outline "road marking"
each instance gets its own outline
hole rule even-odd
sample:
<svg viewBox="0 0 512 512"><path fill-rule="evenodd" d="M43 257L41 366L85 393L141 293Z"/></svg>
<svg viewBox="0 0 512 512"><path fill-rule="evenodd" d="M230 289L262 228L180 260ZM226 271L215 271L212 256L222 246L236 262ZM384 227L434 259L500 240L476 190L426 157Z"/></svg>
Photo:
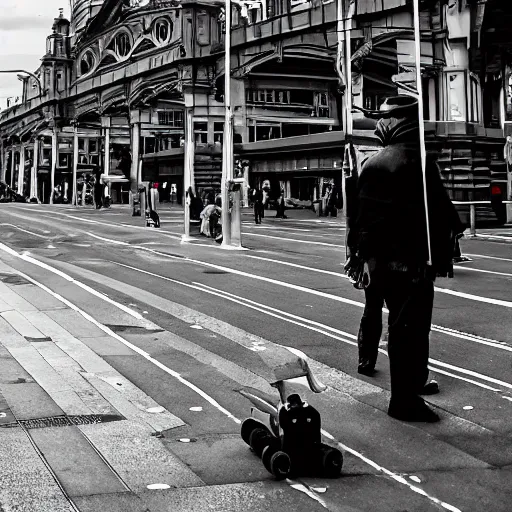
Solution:
<svg viewBox="0 0 512 512"><path fill-rule="evenodd" d="M503 276L510 277L512 277L512 273L507 273L494 271L479 269L471 267L465 266L455 266L452 268L459 270L467 270L477 272L485 273Z"/></svg>
<svg viewBox="0 0 512 512"><path fill-rule="evenodd" d="M102 330L108 335L116 339L132 350L140 355L194 391L216 408L238 424L241 424L241 420L236 417L230 412L219 404L215 399L189 381L185 379L177 372L171 369L159 361L155 359L148 353L128 341L98 321L86 312L82 310L76 305L21 271L16 271L20 275L56 298ZM415 492L418 492L433 502L442 506L452 512L461 512L460 510L428 494L423 490L412 485L405 479L401 476L383 467L355 450L340 442L329 433L322 429L322 434L332 441L336 442L341 449L349 452L366 463L397 482L405 485ZM9 253L19 257L23 256L4 245L0 243L0 248ZM45 265L49 269L53 268L41 262L31 258L36 265ZM64 276L66 274L54 268L54 272ZM73 282L77 283L71 276L67 276L67 280ZM122 308L123 304L112 302ZM103 294L96 292L102 298L104 298Z"/></svg>
<svg viewBox="0 0 512 512"><path fill-rule="evenodd" d="M464 255L474 257L486 259L491 259L499 261L503 261L512 262L512 259L500 257L491 256L487 255L475 254L464 253Z"/></svg>
<svg viewBox="0 0 512 512"><path fill-rule="evenodd" d="M512 302L475 295L439 287L434 287L435 291L479 302L498 305L509 308L512 308ZM310 271L323 273L336 276L345 279L350 279L345 274L328 271L321 269L316 269L306 266L283 261L281 260L259 257L251 255L247 255L247 257L264 260L288 266L296 267ZM316 243L314 242L305 242L308 243ZM462 267L465 269L469 267Z"/></svg>
<svg viewBox="0 0 512 512"><path fill-rule="evenodd" d="M7 223L2 223L1 226L9 226L31 235L35 236L40 238L47 239L48 237L24 229L17 226L13 224Z"/></svg>
<svg viewBox="0 0 512 512"><path fill-rule="evenodd" d="M311 229L293 228L279 227L275 227L264 225L257 225L253 223L245 221L241 224L256 229L260 229L286 231L312 232L311 231Z"/></svg>
<svg viewBox="0 0 512 512"><path fill-rule="evenodd" d="M350 345L357 346L357 342L351 341L344 338L342 336L357 340L357 336L317 322L262 304L228 292L222 291L206 285L196 282L195 285L201 287L206 292L223 298L266 314L286 321L343 342ZM430 358L429 359L431 370L451 376L451 377L471 383L488 390L496 391L500 390L467 378L461 377L453 373L449 373L434 366L436 365L490 382L512 389L512 384L468 370ZM379 348L379 352L389 357L387 351ZM185 286L191 286L179 281L172 280ZM156 276L166 280L171 279L153 274ZM145 273L147 271L138 270ZM125 266L123 263L118 265Z"/></svg>
<svg viewBox="0 0 512 512"><path fill-rule="evenodd" d="M345 248L345 245L340 245L332 244L324 242L318 242L306 240L300 240L280 237L253 233L244 233L245 236L261 237L265 238L274 239L285 241L289 241L293 242L302 243L325 246L329 247L338 248Z"/></svg>

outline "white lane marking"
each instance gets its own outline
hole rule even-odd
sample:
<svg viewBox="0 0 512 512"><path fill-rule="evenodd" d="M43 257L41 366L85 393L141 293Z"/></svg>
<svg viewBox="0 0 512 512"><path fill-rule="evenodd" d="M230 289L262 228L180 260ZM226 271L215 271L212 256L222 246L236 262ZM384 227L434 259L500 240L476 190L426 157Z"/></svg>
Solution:
<svg viewBox="0 0 512 512"><path fill-rule="evenodd" d="M47 270L80 287L90 293L121 309L135 318L141 320L143 319L142 315L128 307L114 301L102 293L81 282L76 280L67 274L30 256L28 253L20 254L2 243L0 243L0 249L25 261L29 262Z"/></svg>
<svg viewBox="0 0 512 512"><path fill-rule="evenodd" d="M170 487L170 485L161 483L154 483L156 484L151 484L147 485L147 489L152 490L160 490L169 489Z"/></svg>
<svg viewBox="0 0 512 512"><path fill-rule="evenodd" d="M434 287L435 291L442 293L480 302L498 305L505 307L512 308L512 302L475 295L448 289L446 288ZM270 261L271 262L303 269L310 271L333 275L345 279L350 279L345 274L313 268L288 262L285 262L281 260L259 257L251 255L247 255L247 257ZM315 242L307 242L311 244ZM468 268L467 266L462 268Z"/></svg>
<svg viewBox="0 0 512 512"><path fill-rule="evenodd" d="M49 237L42 235L38 234L22 228L13 224L7 223L2 223L0 226L9 226L19 230L26 233L40 238L46 239Z"/></svg>
<svg viewBox="0 0 512 512"><path fill-rule="evenodd" d="M178 380L201 396L212 405L231 419L241 425L241 420L237 418L231 413L220 405L217 401L193 384L185 379L178 373L164 365L144 351L126 340L110 329L99 322L86 312L82 310L75 305L46 286L20 271L17 271L19 275L32 282L39 287L59 300L91 322L110 336L116 339L164 371ZM421 489L415 489L404 478L381 466L374 462L355 450L339 442L330 434L326 431L322 429L322 434L329 439L337 443L342 449L347 451L359 458L369 465L398 482L404 484L414 491L418 492L434 502L453 512L461 512L460 510L439 500L435 497L431 496ZM11 254L21 257L16 251L9 250ZM181 442L190 442L190 439L180 439ZM69 275L67 280L75 281ZM43 263L36 260L37 264ZM117 306L122 306L119 302Z"/></svg>
<svg viewBox="0 0 512 512"><path fill-rule="evenodd" d="M203 408L199 406L195 407L191 407L189 410L193 412L199 412L203 411Z"/></svg>
<svg viewBox="0 0 512 512"><path fill-rule="evenodd" d="M310 229L296 228L276 227L264 225L257 225L254 223L243 221L242 225L256 229L274 230L285 231L290 231L309 232L312 230Z"/></svg>
<svg viewBox="0 0 512 512"><path fill-rule="evenodd" d="M123 338L108 327L102 324L90 315L68 300L50 289L46 286L20 271L17 271L17 273L50 294L69 307L83 316L87 320L95 325L109 336L119 341L132 350L165 372L178 380L183 384L191 389L229 418L239 424L242 422L226 409L219 404L216 400L201 389L189 381L185 379L177 372L168 367L153 357L148 353ZM123 310L123 304L112 302ZM69 275L69 280L74 281ZM98 292L95 293L98 295L103 295Z"/></svg>
<svg viewBox="0 0 512 512"><path fill-rule="evenodd" d="M503 261L512 262L512 259L500 257L491 256L487 255L475 254L464 253L464 255L474 257L485 259L491 259L499 261Z"/></svg>
<svg viewBox="0 0 512 512"><path fill-rule="evenodd" d="M463 409L466 410L472 410L475 408L472 406L464 406Z"/></svg>
<svg viewBox="0 0 512 512"><path fill-rule="evenodd" d="M306 240L302 240L286 238L268 235L259 234L253 233L244 233L245 236L261 237L265 238L274 239L285 241L289 241L293 242L310 244L330 247L337 248L345 248L345 245L339 245L322 242L318 242Z"/></svg>
<svg viewBox="0 0 512 512"><path fill-rule="evenodd" d="M224 267L219 267L213 264L187 258L180 258L141 246L131 246L171 259L181 259L187 261L217 268L233 273L265 281L306 292L347 303L359 307L364 307L364 303L359 302L346 299L307 288L302 287L263 277ZM505 350L512 350L511 348L498 341L489 339L452 330L433 324L432 330L448 334L452 336L477 342ZM249 257L301 268L312 271L320 272L348 279L346 275L339 273L308 267L279 260L248 255ZM115 244L126 245L131 245L127 243L101 237L89 233L90 235ZM207 244L195 244L209 247ZM383 311L387 313L387 311L384 307Z"/></svg>
<svg viewBox="0 0 512 512"><path fill-rule="evenodd" d="M512 277L512 273L508 273L479 269L467 266L455 266L452 268L459 270L467 270L477 272L492 274L504 276L508 277Z"/></svg>
<svg viewBox="0 0 512 512"><path fill-rule="evenodd" d="M357 342L350 341L341 336L345 336L352 339L357 340L357 336L334 328L305 318L282 311L224 291L199 283L193 283L197 286L204 288L204 291L258 311L319 333L331 338L338 340L350 345L357 346ZM433 359L429 358L430 365L429 366L432 370L475 385L491 391L500 391L500 390L467 378L441 370L438 366L446 368L490 382L500 385L504 387L512 388L511 384L468 370ZM379 352L389 357L387 351L379 348ZM166 279L162 276L159 277Z"/></svg>
<svg viewBox="0 0 512 512"><path fill-rule="evenodd" d="M316 494L313 490L302 483L297 483L290 479L286 479L286 481L290 486L292 488L301 492L302 492L311 498L316 501L325 508L328 508L326 502L318 496Z"/></svg>
<svg viewBox="0 0 512 512"><path fill-rule="evenodd" d="M480 379L489 382L511 389L512 389L512 384L490 377L481 374L476 372L446 363L444 363L435 359L429 358L429 362L430 362L436 365L466 374Z"/></svg>
<svg viewBox="0 0 512 512"><path fill-rule="evenodd" d="M474 236L477 238L488 238L500 240L504 240L512 242L512 237L508 236L502 236L491 234L484 233L480 233Z"/></svg>
<svg viewBox="0 0 512 512"><path fill-rule="evenodd" d="M95 224L112 227L120 229L126 228L142 230L147 231L149 228L142 226L136 226L128 224L122 223L116 223L101 221L92 220L79 217L58 212L43 210L29 209L21 207L13 207L25 211L33 211L46 214L44 215L50 218L58 216L69 218L75 220L81 221L86 223ZM159 231L162 235L172 239L177 239L181 240L181 235L163 229Z"/></svg>
<svg viewBox="0 0 512 512"><path fill-rule="evenodd" d="M253 279L269 282L285 287L308 293L341 302L353 305L357 307L364 308L364 303L322 292L317 291L312 289L248 273L234 269L188 258L181 258L144 247L140 247L141 249L169 259L176 259L214 268ZM502 342L481 337L476 335L472 335L433 324L431 330L448 334L451 336L469 340L504 350L511 350L511 348ZM298 265L269 258L260 258L268 261L296 266ZM309 267L299 266L307 269L315 271L332 273L329 271L323 271L319 269L312 269ZM334 273L334 275L348 279L344 274ZM388 313L387 309L383 308L384 313ZM246 255L250 258L255 256Z"/></svg>

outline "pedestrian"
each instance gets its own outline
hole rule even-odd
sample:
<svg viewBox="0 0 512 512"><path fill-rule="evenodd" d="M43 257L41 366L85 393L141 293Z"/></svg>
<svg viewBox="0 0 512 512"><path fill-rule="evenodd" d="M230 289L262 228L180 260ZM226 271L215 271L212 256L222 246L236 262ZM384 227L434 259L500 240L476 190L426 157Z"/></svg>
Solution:
<svg viewBox="0 0 512 512"><path fill-rule="evenodd" d="M285 219L288 217L285 214L285 206L284 189L281 188L280 194L277 200L277 205L276 218L280 218Z"/></svg>
<svg viewBox="0 0 512 512"><path fill-rule="evenodd" d="M419 139L418 101L407 96L386 99L380 110L376 133L385 148L365 162L357 184L355 216L347 236L348 258L345 271L366 291L368 303L361 325L364 331L370 323L372 331L370 345L364 346L361 356L367 356L366 369L370 372L374 360L372 351L378 349L381 327L379 312L384 300L388 308L388 349L391 379L391 397L388 410L389 415L400 420L434 422L439 420L439 416L429 408L420 395L439 391L437 384L428 382L429 337L433 306L435 277L453 276L452 262L455 238L462 228L457 213L445 190L434 162L429 160L426 167L426 180L429 216L431 258L430 262Z"/></svg>
<svg viewBox="0 0 512 512"><path fill-rule="evenodd" d="M253 191L252 197L254 202L254 206L255 224L261 224L264 214L263 195L263 191L260 187L256 187Z"/></svg>
<svg viewBox="0 0 512 512"><path fill-rule="evenodd" d="M94 176L93 186L94 204L96 209L101 209L103 202L103 197L104 190L103 185L101 182L101 176L98 171Z"/></svg>

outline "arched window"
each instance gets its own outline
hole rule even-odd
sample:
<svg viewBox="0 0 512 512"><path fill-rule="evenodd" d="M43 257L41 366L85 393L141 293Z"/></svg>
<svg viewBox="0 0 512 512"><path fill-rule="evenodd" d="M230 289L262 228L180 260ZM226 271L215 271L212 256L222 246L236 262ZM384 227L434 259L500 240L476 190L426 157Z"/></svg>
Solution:
<svg viewBox="0 0 512 512"><path fill-rule="evenodd" d="M118 56L122 58L127 56L130 52L131 48L131 40L128 34L124 32L120 32L115 38L115 50Z"/></svg>
<svg viewBox="0 0 512 512"><path fill-rule="evenodd" d="M94 55L91 50L87 50L83 55L80 61L80 75L84 75L90 72L93 68L95 64L95 59Z"/></svg>
<svg viewBox="0 0 512 512"><path fill-rule="evenodd" d="M154 37L159 44L166 44L172 36L172 24L168 19L162 18L155 22L153 31Z"/></svg>

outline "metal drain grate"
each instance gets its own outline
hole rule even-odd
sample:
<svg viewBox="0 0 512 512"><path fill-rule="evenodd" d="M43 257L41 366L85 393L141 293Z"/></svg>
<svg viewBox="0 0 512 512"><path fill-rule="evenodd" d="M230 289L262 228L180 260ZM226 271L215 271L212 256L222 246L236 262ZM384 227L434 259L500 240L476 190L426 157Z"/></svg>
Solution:
<svg viewBox="0 0 512 512"><path fill-rule="evenodd" d="M19 425L29 430L33 429L53 427L58 427L75 426L110 422L124 420L125 418L120 415L77 415L75 416L55 416L51 417L25 420L19 420L8 424L0 425L0 428L13 428Z"/></svg>

